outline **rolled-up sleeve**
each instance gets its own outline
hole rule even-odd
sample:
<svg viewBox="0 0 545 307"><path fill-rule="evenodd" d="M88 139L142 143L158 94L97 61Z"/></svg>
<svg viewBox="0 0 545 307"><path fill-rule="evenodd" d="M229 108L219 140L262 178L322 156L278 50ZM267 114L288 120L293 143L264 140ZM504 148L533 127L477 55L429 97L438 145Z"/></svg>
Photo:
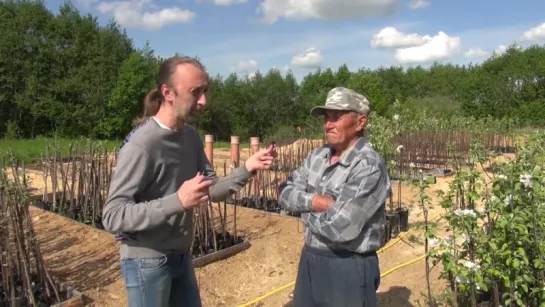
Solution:
<svg viewBox="0 0 545 307"><path fill-rule="evenodd" d="M302 165L291 174L284 183L279 186L279 192L278 203L286 210L292 212L308 212L312 211L312 199L314 194L307 192L308 173L310 169L312 156L313 152L311 152Z"/></svg>
<svg viewBox="0 0 545 307"><path fill-rule="evenodd" d="M305 222L310 231L333 242L346 242L355 239L361 232L363 228L381 206L390 193L390 187L388 181L388 176L384 167L377 165L362 165L353 172L347 181L342 187L334 205L330 207L327 211L319 215L309 215Z"/></svg>

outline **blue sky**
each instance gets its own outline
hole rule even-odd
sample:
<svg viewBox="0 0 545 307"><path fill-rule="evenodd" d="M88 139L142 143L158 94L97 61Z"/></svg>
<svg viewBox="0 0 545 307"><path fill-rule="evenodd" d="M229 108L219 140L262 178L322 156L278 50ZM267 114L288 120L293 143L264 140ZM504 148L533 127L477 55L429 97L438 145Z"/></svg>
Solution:
<svg viewBox="0 0 545 307"><path fill-rule="evenodd" d="M481 62L493 51L501 52L502 48L514 43L524 46L534 43L545 44L545 0L502 1L484 0L337 0L162 0L73 0L75 5L81 12L95 14L103 24L113 18L128 31L137 46L143 46L147 40L158 55L168 57L177 52L200 57L212 75L234 72L252 75L257 69L263 72L275 67L284 71L289 68L300 78L318 67L335 69L345 62L351 70L394 65L428 65L434 61L460 64ZM46 1L48 6L55 13L63 0Z"/></svg>

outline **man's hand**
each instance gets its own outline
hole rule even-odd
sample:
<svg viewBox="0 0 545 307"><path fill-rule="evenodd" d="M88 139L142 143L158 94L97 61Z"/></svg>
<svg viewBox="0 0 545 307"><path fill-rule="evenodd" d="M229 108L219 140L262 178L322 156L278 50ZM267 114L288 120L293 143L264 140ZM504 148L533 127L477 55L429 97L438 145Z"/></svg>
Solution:
<svg viewBox="0 0 545 307"><path fill-rule="evenodd" d="M312 207L313 211L318 212L323 212L327 211L329 207L335 204L335 200L332 197L318 194L313 197L312 202Z"/></svg>
<svg viewBox="0 0 545 307"><path fill-rule="evenodd" d="M209 196L208 188L213 184L213 180L206 180L204 175L198 173L195 177L191 179L184 182L178 191L178 196L182 204L185 209L190 209L199 205L199 204L208 200Z"/></svg>
<svg viewBox="0 0 545 307"><path fill-rule="evenodd" d="M246 169L250 172L253 172L257 170L265 170L269 169L273 161L277 154L275 147L272 144L268 149L261 150L255 153L246 160L245 165Z"/></svg>

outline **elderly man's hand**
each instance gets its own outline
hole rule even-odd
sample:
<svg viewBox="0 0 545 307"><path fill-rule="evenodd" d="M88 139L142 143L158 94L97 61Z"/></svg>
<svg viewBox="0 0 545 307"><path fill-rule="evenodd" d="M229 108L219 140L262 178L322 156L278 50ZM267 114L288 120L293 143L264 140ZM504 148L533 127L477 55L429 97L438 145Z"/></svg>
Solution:
<svg viewBox="0 0 545 307"><path fill-rule="evenodd" d="M335 200L331 197L330 196L317 194L313 197L312 202L312 207L313 211L318 212L323 212L327 211L329 207L335 204Z"/></svg>

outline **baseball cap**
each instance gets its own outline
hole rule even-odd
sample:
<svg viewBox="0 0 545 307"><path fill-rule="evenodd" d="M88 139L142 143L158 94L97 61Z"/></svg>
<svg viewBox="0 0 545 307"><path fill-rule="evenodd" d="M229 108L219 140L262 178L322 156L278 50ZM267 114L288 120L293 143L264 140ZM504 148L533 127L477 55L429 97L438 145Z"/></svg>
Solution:
<svg viewBox="0 0 545 307"><path fill-rule="evenodd" d="M310 112L311 116L316 116L321 115L327 110L352 111L364 114L368 114L370 110L370 103L366 97L350 89L343 87L336 87L331 90L328 93L325 104L324 106L317 106L313 108Z"/></svg>

